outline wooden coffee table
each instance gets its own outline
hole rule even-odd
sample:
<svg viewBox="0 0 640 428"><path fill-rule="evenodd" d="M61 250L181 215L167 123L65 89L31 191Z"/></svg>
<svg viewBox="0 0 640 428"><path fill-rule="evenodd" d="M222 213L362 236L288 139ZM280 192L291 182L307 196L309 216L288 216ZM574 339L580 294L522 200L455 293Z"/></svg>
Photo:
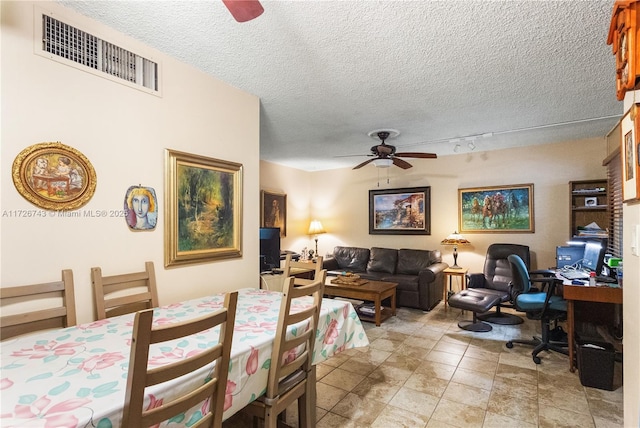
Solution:
<svg viewBox="0 0 640 428"><path fill-rule="evenodd" d="M396 316L396 291L397 283L371 280L361 285L343 284L332 284L330 281L336 277L327 277L324 293L327 296L339 297L360 300L373 301L375 306L375 316L371 317L357 312L362 321L375 322L376 326L380 326L381 322L392 316ZM391 308L386 307L382 308L381 301L387 298L391 298Z"/></svg>

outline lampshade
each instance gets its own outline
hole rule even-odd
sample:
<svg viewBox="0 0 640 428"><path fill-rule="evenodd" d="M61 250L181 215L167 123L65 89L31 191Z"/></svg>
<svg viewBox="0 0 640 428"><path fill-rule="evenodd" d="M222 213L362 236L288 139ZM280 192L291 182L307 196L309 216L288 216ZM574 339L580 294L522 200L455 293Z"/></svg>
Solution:
<svg viewBox="0 0 640 428"><path fill-rule="evenodd" d="M444 239L441 242L441 244L446 245L453 245L457 246L458 245L470 244L470 241L469 241L462 235L455 231L455 232L449 235Z"/></svg>
<svg viewBox="0 0 640 428"><path fill-rule="evenodd" d="M377 159L373 160L373 163L376 167L381 168L386 168L390 167L393 163L392 159L388 158L379 158L381 159Z"/></svg>
<svg viewBox="0 0 640 428"><path fill-rule="evenodd" d="M453 251L454 265L450 268L457 269L461 269L461 267L457 265L457 249L458 245L465 245L471 243L463 236L456 231L449 235L444 239L441 242L442 245L453 245Z"/></svg>
<svg viewBox="0 0 640 428"><path fill-rule="evenodd" d="M310 226L308 232L309 235L316 235L326 233L320 221L313 219L315 220L311 221Z"/></svg>

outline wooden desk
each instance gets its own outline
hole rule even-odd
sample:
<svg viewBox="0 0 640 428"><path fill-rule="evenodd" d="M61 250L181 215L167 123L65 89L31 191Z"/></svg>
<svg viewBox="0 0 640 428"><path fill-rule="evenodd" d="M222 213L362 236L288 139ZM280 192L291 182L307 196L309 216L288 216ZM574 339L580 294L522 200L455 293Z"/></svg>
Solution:
<svg viewBox="0 0 640 428"><path fill-rule="evenodd" d="M445 310L447 306L448 298L447 292L452 290L452 277L460 277L462 280L459 291L467 288L466 276L468 272L468 268L453 268L449 267L443 271L444 275L443 300L444 300ZM447 290L447 277L449 280L449 289Z"/></svg>
<svg viewBox="0 0 640 428"><path fill-rule="evenodd" d="M575 310L574 305L575 301L622 304L623 302L623 293L622 288L616 288L605 286L590 287L586 286L573 285L563 284L563 296L567 303L567 333L570 371L574 372L576 367L575 362Z"/></svg>

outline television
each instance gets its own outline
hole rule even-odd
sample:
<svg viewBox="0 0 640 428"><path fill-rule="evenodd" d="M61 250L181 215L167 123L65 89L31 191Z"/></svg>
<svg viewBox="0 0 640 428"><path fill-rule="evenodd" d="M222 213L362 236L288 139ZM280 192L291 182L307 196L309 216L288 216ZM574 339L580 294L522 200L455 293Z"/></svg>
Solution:
<svg viewBox="0 0 640 428"><path fill-rule="evenodd" d="M603 265L605 249L601 243L596 241L589 241L585 243L583 256L582 261L582 269L596 272L596 275L601 275Z"/></svg>
<svg viewBox="0 0 640 428"><path fill-rule="evenodd" d="M280 228L268 227L260 228L260 271L262 272L271 270L275 268L280 268Z"/></svg>

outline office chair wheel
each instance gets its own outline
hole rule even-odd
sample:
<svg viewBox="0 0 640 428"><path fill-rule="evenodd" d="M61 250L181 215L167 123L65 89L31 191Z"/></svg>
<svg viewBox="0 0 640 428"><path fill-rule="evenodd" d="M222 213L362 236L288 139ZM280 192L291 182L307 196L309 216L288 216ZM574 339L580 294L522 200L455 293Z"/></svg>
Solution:
<svg viewBox="0 0 640 428"><path fill-rule="evenodd" d="M541 359L537 356L533 356L533 360L535 364L541 364Z"/></svg>
<svg viewBox="0 0 640 428"><path fill-rule="evenodd" d="M514 345L513 346L513 342L510 341L506 343L506 347L509 349L512 349Z"/></svg>

